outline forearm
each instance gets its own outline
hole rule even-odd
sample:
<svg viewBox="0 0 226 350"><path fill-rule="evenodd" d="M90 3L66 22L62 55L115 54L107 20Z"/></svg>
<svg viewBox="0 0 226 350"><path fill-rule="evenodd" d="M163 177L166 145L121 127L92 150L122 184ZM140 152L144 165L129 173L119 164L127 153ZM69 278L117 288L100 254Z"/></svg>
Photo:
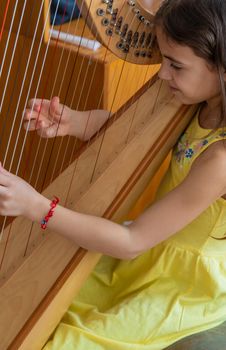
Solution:
<svg viewBox="0 0 226 350"><path fill-rule="evenodd" d="M78 213L58 205L54 210L54 214L48 222L48 229L56 232L68 238L73 241L78 245L88 250L95 251L121 259L130 259L134 257L132 239L129 228L98 217ZM36 213L35 217L30 219L40 222L47 213L50 208L50 201L46 199L42 199L42 205L37 206L40 208Z"/></svg>
<svg viewBox="0 0 226 350"><path fill-rule="evenodd" d="M84 141L89 140L95 133L99 131L106 121L111 117L111 113L105 110L93 110L89 111L83 111L85 112L77 111L73 111L73 115L71 121L71 125L69 131L70 136L75 136Z"/></svg>

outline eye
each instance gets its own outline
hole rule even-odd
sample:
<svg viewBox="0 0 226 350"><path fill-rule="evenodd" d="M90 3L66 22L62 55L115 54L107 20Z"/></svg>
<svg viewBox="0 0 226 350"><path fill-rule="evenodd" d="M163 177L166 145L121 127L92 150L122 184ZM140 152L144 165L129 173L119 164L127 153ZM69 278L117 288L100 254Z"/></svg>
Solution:
<svg viewBox="0 0 226 350"><path fill-rule="evenodd" d="M177 70L181 70L183 68L180 66L175 65L177 64L172 63L170 65L173 69Z"/></svg>

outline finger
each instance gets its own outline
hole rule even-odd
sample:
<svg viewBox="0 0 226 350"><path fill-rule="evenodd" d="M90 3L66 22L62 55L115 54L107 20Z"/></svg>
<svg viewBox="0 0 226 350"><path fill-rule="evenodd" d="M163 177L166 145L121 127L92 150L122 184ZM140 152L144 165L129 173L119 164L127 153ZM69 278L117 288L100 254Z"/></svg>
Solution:
<svg viewBox="0 0 226 350"><path fill-rule="evenodd" d="M23 117L25 120L36 119L42 118L43 116L38 112L31 109L25 109Z"/></svg>
<svg viewBox="0 0 226 350"><path fill-rule="evenodd" d="M59 127L55 124L47 128L43 129L39 129L37 132L38 135L44 138L52 138L57 136L58 128Z"/></svg>
<svg viewBox="0 0 226 350"><path fill-rule="evenodd" d="M44 115L34 111L32 111L28 109L27 108L24 112L23 118L25 121L29 121L33 120L37 122L40 121L42 121L48 125L50 124L49 118Z"/></svg>
<svg viewBox="0 0 226 350"><path fill-rule="evenodd" d="M40 109L40 108L44 101L43 99L30 99L28 102L28 107L32 109Z"/></svg>
<svg viewBox="0 0 226 350"><path fill-rule="evenodd" d="M40 101L40 99L30 99L28 102L27 106L30 108L32 108L33 104L34 106L35 101Z"/></svg>
<svg viewBox="0 0 226 350"><path fill-rule="evenodd" d="M35 111L39 113L41 112L46 113L48 113L50 104L50 101L47 99L30 99L28 102L28 109Z"/></svg>
<svg viewBox="0 0 226 350"><path fill-rule="evenodd" d="M36 130L43 129L50 127L52 125L49 121L41 120L38 121L34 120L30 120L32 121L24 122L23 126L24 124L24 129L27 131L32 131Z"/></svg>
<svg viewBox="0 0 226 350"><path fill-rule="evenodd" d="M50 114L54 119L55 121L59 121L61 117L62 109L62 105L61 107L59 97L55 96L57 97L53 97L50 102Z"/></svg>
<svg viewBox="0 0 226 350"><path fill-rule="evenodd" d="M27 109L24 111L23 118L25 120L38 119L39 114L36 112L31 110L31 109Z"/></svg>

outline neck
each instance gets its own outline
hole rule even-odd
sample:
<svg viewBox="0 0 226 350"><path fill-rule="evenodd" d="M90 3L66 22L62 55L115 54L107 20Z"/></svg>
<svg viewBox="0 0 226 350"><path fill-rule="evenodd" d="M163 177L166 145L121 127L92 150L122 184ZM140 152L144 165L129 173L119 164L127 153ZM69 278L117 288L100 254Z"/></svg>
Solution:
<svg viewBox="0 0 226 350"><path fill-rule="evenodd" d="M217 101L205 102L202 107L199 117L199 122L201 127L208 129L214 129L220 127L226 126L225 123L225 121L221 122L222 113L221 106L218 99L218 104Z"/></svg>
<svg viewBox="0 0 226 350"><path fill-rule="evenodd" d="M214 96L207 100L206 100L204 104L207 106L210 111L219 109L221 108L222 100L222 96L220 92L218 93Z"/></svg>

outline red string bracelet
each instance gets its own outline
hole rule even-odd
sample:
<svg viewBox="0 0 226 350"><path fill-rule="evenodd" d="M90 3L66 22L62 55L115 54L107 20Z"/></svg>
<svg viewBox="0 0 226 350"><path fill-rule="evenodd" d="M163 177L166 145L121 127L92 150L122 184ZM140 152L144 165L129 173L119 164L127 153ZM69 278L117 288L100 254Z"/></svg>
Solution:
<svg viewBox="0 0 226 350"><path fill-rule="evenodd" d="M55 207L56 207L59 202L59 198L55 196L54 197L56 198L51 201L50 206L51 207L48 213L41 222L41 227L42 229L46 229L47 225L47 224L49 220L53 215Z"/></svg>

